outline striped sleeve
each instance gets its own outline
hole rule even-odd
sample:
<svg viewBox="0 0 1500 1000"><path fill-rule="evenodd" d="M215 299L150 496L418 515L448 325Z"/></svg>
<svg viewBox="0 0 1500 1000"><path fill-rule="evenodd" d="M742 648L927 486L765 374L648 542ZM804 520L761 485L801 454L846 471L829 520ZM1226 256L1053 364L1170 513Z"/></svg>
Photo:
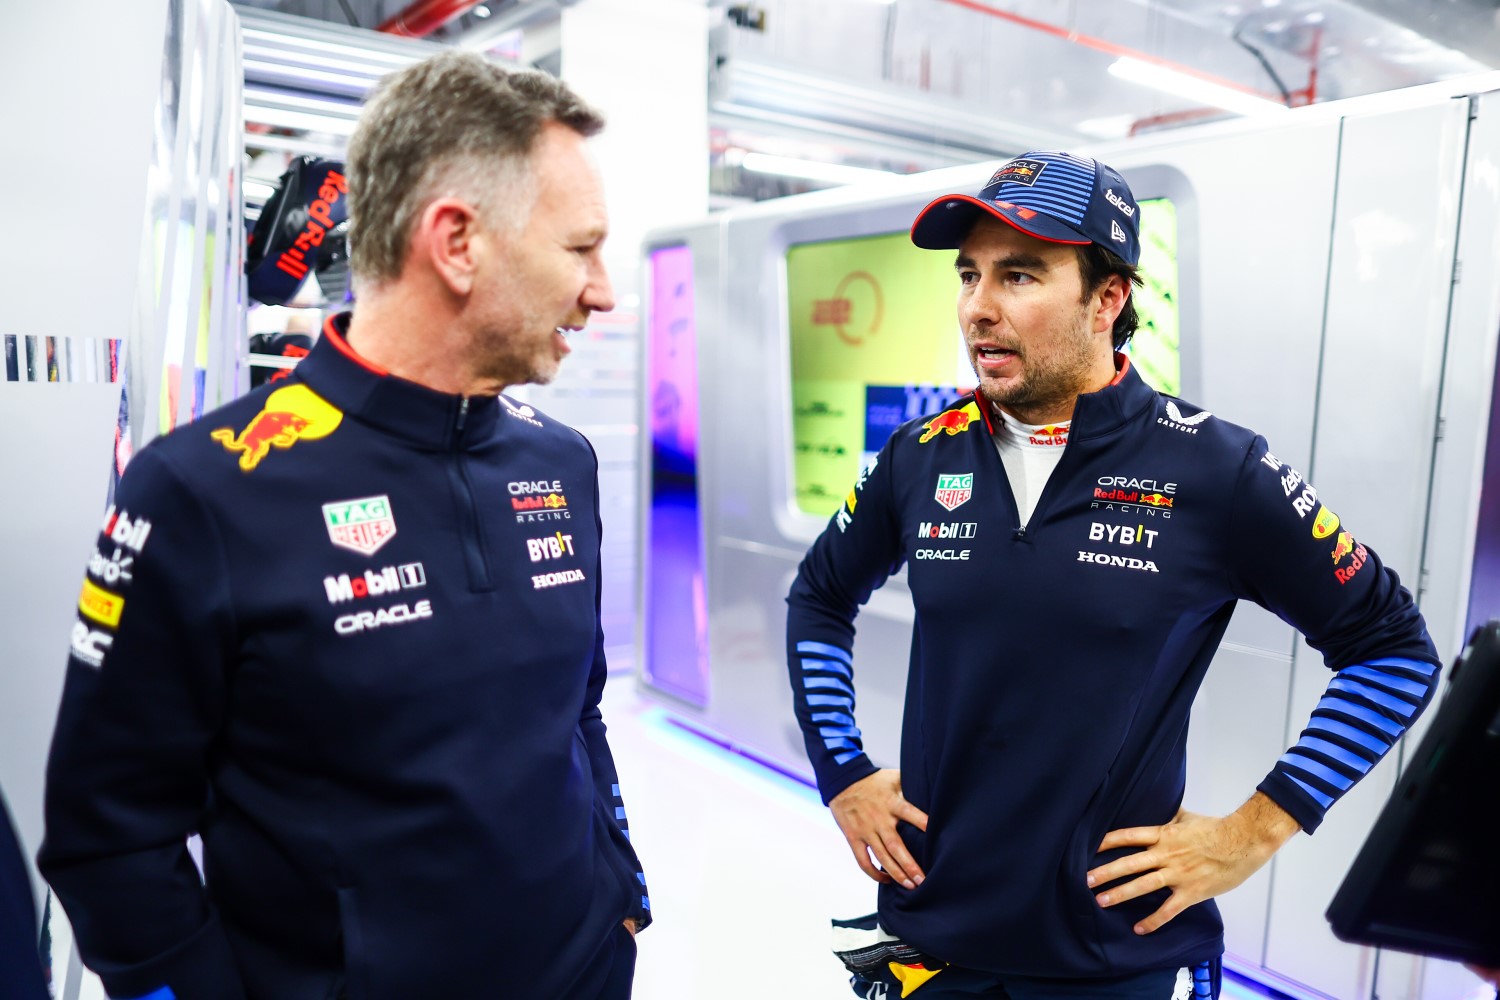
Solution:
<svg viewBox="0 0 1500 1000"><path fill-rule="evenodd" d="M1439 667L1427 662L1393 657L1347 667L1335 675L1296 744L1283 755L1258 789L1283 806L1309 834L1320 824L1326 811L1359 780L1393 747L1432 697L1438 681Z"/></svg>
<svg viewBox="0 0 1500 1000"><path fill-rule="evenodd" d="M901 562L901 538L893 512L891 480L891 445L890 441L859 480L804 559L788 595L787 658L793 705L821 795L825 804L849 786L877 770L864 751L861 732L855 721L854 621L859 609Z"/></svg>
<svg viewBox="0 0 1500 1000"><path fill-rule="evenodd" d="M836 646L812 641L798 642L796 647L801 669L802 697L809 710L809 717L826 749L831 752L835 765L843 765L859 757L863 752L860 731L854 721L854 697L851 652Z"/></svg>

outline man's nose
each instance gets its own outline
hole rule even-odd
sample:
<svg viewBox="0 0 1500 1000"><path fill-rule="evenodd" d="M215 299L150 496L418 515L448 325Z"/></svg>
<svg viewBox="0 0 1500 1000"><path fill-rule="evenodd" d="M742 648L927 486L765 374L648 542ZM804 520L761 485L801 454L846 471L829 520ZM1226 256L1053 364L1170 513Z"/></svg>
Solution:
<svg viewBox="0 0 1500 1000"><path fill-rule="evenodd" d="M959 305L959 317L965 328L972 326L992 326L1000 321L1000 298L988 282L981 280L968 295L961 299Z"/></svg>
<svg viewBox="0 0 1500 1000"><path fill-rule="evenodd" d="M598 260L590 269L588 281L580 298L580 304L592 311L603 312L611 311L615 305L615 300L611 282L605 266L602 260Z"/></svg>

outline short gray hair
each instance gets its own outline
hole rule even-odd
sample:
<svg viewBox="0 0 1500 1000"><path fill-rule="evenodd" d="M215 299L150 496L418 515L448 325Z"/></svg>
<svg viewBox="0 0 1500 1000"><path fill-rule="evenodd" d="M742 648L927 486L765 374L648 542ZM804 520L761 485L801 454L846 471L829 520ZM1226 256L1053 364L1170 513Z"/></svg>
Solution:
<svg viewBox="0 0 1500 1000"><path fill-rule="evenodd" d="M373 93L350 140L347 157L351 266L356 278L378 284L398 278L405 263L413 225L425 206L437 198L455 194L474 204L490 224L505 220L523 226L532 199L529 155L545 124L555 121L588 138L604 128L603 117L556 78L539 71L508 71L471 52L446 52L385 77ZM491 192L502 183L513 190L504 205L489 205Z"/></svg>

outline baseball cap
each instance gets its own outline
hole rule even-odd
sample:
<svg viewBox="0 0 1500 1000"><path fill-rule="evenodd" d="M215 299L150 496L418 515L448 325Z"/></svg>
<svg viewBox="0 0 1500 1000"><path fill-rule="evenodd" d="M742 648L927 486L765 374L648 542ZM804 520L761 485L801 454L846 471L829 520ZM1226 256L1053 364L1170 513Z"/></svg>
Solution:
<svg viewBox="0 0 1500 1000"><path fill-rule="evenodd" d="M1096 160L1057 151L1030 151L1000 166L976 197L962 193L943 195L922 209L910 230L913 244L926 249L957 249L982 210L1025 233L1046 241L1079 245L1097 243L1133 266L1140 262L1139 207L1127 183L1116 170Z"/></svg>

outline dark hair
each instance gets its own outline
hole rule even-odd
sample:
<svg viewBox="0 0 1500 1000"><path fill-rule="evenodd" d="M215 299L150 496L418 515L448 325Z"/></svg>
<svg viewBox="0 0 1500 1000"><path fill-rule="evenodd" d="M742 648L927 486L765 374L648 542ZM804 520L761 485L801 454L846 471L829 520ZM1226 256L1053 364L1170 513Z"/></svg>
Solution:
<svg viewBox="0 0 1500 1000"><path fill-rule="evenodd" d="M1139 317L1135 307L1134 290L1143 284L1138 266L1129 264L1108 249L1096 243L1091 243L1086 246L1078 246L1076 250L1083 288L1083 302L1087 300L1112 275L1117 275L1125 279L1131 292L1114 323L1113 332L1113 348L1117 350L1123 347L1135 333L1139 324Z"/></svg>
<svg viewBox="0 0 1500 1000"><path fill-rule="evenodd" d="M347 157L351 265L356 276L375 283L397 279L405 263L411 228L427 202L454 191L495 217L504 216L517 227L525 223L532 199L523 186L530 183L530 154L546 122L557 122L588 138L603 129L603 118L560 81L540 71L507 71L473 53L448 51L406 68L382 80L374 92L349 143ZM516 188L502 204L494 204L494 188L504 180Z"/></svg>

